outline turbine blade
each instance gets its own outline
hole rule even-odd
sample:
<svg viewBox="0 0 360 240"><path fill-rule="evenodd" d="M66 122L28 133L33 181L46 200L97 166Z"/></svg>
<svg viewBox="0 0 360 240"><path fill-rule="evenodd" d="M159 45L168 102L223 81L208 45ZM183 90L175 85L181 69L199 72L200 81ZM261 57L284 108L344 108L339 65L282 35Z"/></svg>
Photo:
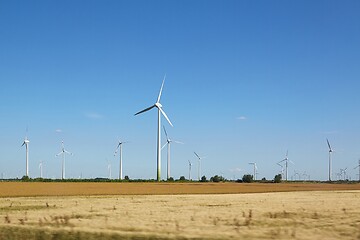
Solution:
<svg viewBox="0 0 360 240"><path fill-rule="evenodd" d="M59 153L55 155L56 157L64 153L62 152Z"/></svg>
<svg viewBox="0 0 360 240"><path fill-rule="evenodd" d="M162 83L160 90L157 100L157 103L161 102L160 101L160 100L162 93L164 82L166 77L166 73L165 75Z"/></svg>
<svg viewBox="0 0 360 240"><path fill-rule="evenodd" d="M163 127L166 137L167 140L169 140L167 133L167 132L164 125L163 126Z"/></svg>
<svg viewBox="0 0 360 240"><path fill-rule="evenodd" d="M201 159L199 155L195 152L194 153L200 161L200 159Z"/></svg>
<svg viewBox="0 0 360 240"><path fill-rule="evenodd" d="M177 141L172 141L179 144L185 144L183 142Z"/></svg>
<svg viewBox="0 0 360 240"><path fill-rule="evenodd" d="M25 144L25 140L22 145L20 146L24 146Z"/></svg>
<svg viewBox="0 0 360 240"><path fill-rule="evenodd" d="M158 108L166 119L171 126L173 126L170 120L166 114L162 109L163 108L159 107Z"/></svg>
<svg viewBox="0 0 360 240"><path fill-rule="evenodd" d="M64 153L66 153L70 155L73 155L73 153L69 152L68 151L64 149Z"/></svg>
<svg viewBox="0 0 360 240"><path fill-rule="evenodd" d="M327 138L326 141L327 139L327 143L330 151L331 150L332 150L329 142Z"/></svg>
<svg viewBox="0 0 360 240"><path fill-rule="evenodd" d="M165 147L168 143L166 143L162 146L161 150Z"/></svg>
<svg viewBox="0 0 360 240"><path fill-rule="evenodd" d="M150 110L156 106L154 105L152 106L147 108L143 110L138 112L135 114L133 115L137 115Z"/></svg>

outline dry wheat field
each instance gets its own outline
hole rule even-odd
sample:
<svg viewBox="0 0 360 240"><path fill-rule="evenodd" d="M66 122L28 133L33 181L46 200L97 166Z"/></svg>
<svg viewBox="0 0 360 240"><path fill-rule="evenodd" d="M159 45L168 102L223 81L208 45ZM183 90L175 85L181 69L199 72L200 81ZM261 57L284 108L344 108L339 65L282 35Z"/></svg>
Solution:
<svg viewBox="0 0 360 240"><path fill-rule="evenodd" d="M344 190L310 191L302 191L277 192L271 191L260 193L202 194L198 192L194 194L148 194L145 190L145 194L128 195L124 194L107 195L31 196L16 197L2 194L0 201L0 239L147 239L341 239L360 239L360 190ZM5 188L0 183L0 191ZM268 188L276 184L267 185ZM105 183L96 186L105 186Z"/></svg>

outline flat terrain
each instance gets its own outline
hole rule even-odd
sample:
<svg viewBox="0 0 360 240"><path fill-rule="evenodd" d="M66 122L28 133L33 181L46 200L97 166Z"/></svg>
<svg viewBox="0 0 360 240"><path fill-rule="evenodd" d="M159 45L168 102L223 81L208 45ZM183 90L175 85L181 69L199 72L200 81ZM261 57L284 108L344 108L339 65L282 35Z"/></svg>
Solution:
<svg viewBox="0 0 360 240"><path fill-rule="evenodd" d="M178 194L225 194L248 193L280 192L299 191L323 191L346 190L360 190L360 184L337 184L315 183L282 183L278 184L264 183L252 183L248 184L244 183L160 183L111 183L77 182L0 182L0 197L35 196L76 196L99 195L155 195Z"/></svg>
<svg viewBox="0 0 360 240"><path fill-rule="evenodd" d="M261 184L209 183L204 184L190 183L36 183L8 183L1 182L0 190L0 239L25 239L29 240L38 239L47 240L72 239L85 240L100 239L251 239L360 239L360 184Z"/></svg>

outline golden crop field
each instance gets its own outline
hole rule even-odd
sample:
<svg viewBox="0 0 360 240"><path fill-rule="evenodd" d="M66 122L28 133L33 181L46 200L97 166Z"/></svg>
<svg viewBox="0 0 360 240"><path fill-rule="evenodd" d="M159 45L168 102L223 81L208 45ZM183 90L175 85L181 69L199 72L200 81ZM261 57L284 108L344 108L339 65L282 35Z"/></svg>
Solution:
<svg viewBox="0 0 360 240"><path fill-rule="evenodd" d="M35 190L31 187L31 183L18 183L17 190L24 190L22 194L13 193L12 197L7 187L8 183L1 183L0 214L0 239L127 239L360 239L360 195L359 184L318 184L318 190L314 185L300 184L197 184L133 183L129 184L109 183L76 183L53 183L45 184L46 188L30 193ZM103 192L109 191L108 186L130 189L124 193L114 190L108 195L102 195ZM89 187L94 186L75 195L72 189ZM48 195L43 195L48 187ZM251 190L255 193L243 193ZM211 192L228 194L215 194ZM26 191L21 187L26 186Z"/></svg>

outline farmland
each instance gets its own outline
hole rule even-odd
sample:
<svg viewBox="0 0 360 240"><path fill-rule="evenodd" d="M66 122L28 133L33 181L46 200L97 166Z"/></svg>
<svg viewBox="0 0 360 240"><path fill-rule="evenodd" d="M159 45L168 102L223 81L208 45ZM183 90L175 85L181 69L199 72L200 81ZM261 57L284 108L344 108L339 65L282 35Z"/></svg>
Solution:
<svg viewBox="0 0 360 240"><path fill-rule="evenodd" d="M360 184L354 184L243 184L225 183L221 184L155 183L11 183L4 182L0 184L1 193L0 204L0 239L170 239L270 239L360 239Z"/></svg>

